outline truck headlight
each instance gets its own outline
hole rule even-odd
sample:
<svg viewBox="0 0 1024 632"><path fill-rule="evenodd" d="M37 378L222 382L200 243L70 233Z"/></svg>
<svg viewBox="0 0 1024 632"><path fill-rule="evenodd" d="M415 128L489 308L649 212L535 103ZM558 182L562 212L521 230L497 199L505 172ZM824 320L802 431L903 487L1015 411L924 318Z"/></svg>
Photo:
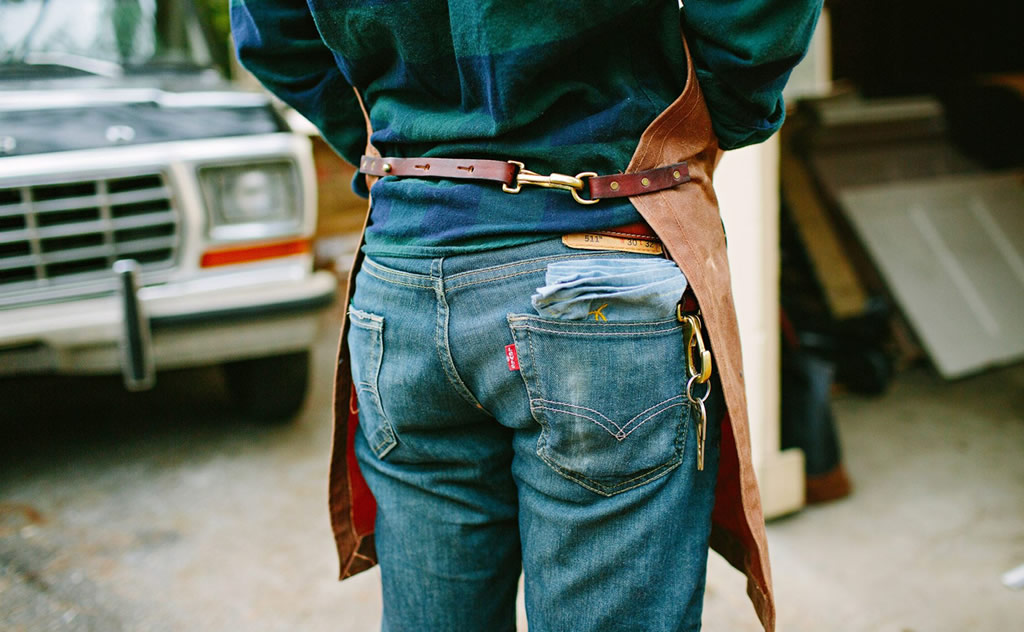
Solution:
<svg viewBox="0 0 1024 632"><path fill-rule="evenodd" d="M210 224L210 237L216 239L249 239L266 237L295 231L301 221L297 170L291 162L281 161L232 166L202 167L199 172L202 189L205 197Z"/></svg>

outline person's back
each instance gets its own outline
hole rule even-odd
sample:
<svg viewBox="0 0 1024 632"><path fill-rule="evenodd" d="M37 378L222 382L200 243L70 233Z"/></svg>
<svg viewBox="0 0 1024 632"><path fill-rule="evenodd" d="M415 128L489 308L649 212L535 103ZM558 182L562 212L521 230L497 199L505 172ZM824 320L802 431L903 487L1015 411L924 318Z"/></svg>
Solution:
<svg viewBox="0 0 1024 632"><path fill-rule="evenodd" d="M334 94L350 85L357 86L367 107L374 132L371 141L382 155L400 157L463 157L515 159L542 173L623 172L642 131L682 90L686 69L676 8L665 2L610 0L563 0L531 4L478 0L424 1L406 0L384 4L312 2L317 28L326 42L340 75L331 77L332 108L348 108L348 113L326 112L314 119L337 148L357 147L362 154L363 128L350 120L361 115L350 96ZM527 191L516 200L516 214L506 213L502 190L475 183L453 183L441 180L384 178L374 190L373 221L366 235L367 254L438 255L533 241L582 229L607 228L640 220L634 208L624 200L583 209L569 197ZM312 59L305 57L295 60L308 73Z"/></svg>
<svg viewBox="0 0 1024 632"><path fill-rule="evenodd" d="M328 140L350 163L357 164L366 142L364 118L350 86L357 87L369 111L373 145L386 157L463 157L513 159L538 172L619 174L626 168L641 132L683 90L687 64L680 36L680 15L676 0L550 0L523 2L500 0L461 0L325 1L295 2L234 0L233 25L242 61L272 90L312 120ZM372 222L366 234L367 253L430 256L529 242L584 229L603 229L640 220L627 200L610 200L596 207L582 208L566 196L552 196L536 190L521 194L513 216L503 210L504 194L494 187L440 180L384 178L375 189ZM691 2L686 28L701 37L690 39L723 149L762 140L782 123L781 89L790 68L805 48L815 13L807 3L749 2L734 3Z"/></svg>

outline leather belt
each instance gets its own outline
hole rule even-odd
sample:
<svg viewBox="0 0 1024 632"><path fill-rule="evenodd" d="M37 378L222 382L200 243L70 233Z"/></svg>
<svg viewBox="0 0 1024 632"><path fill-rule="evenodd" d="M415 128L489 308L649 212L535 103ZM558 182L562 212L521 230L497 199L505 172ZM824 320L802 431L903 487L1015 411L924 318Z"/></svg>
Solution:
<svg viewBox="0 0 1024 632"><path fill-rule="evenodd" d="M654 232L646 222L642 221L607 229L586 231L586 232L615 237L661 243L660 239Z"/></svg>
<svg viewBox="0 0 1024 632"><path fill-rule="evenodd" d="M600 176L594 172L583 172L573 176L556 173L543 175L526 169L522 162L478 159L430 158L377 158L365 155L361 157L359 172L373 176L426 177L499 182L506 193L519 193L523 185L528 185L569 191L578 203L593 204L604 198L619 198L650 193L678 186L690 180L686 161L635 173Z"/></svg>

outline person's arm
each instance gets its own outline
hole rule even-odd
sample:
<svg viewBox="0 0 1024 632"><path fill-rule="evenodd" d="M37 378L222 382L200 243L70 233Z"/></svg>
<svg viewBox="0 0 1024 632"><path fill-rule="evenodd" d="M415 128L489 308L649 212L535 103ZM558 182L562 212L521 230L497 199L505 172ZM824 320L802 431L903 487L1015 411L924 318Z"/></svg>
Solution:
<svg viewBox="0 0 1024 632"><path fill-rule="evenodd" d="M323 43L305 0L230 0L231 27L239 60L267 89L311 121L321 132L325 140L349 163L357 165L367 143L365 121L354 90L340 71L329 48ZM358 193L366 194L362 177L353 181Z"/></svg>
<svg viewBox="0 0 1024 632"><path fill-rule="evenodd" d="M699 82L709 108L714 128L722 149L734 149L766 140L782 125L785 115L782 91L793 68L805 55L821 10L822 0L686 0L682 12L683 29L689 43Z"/></svg>

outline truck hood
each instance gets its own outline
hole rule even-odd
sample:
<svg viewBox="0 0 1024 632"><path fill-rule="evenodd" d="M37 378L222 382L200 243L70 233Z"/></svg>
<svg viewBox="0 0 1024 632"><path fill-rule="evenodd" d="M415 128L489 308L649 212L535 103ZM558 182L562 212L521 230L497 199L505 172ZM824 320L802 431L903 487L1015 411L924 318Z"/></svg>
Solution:
<svg viewBox="0 0 1024 632"><path fill-rule="evenodd" d="M149 143L269 133L285 131L284 125L274 112L267 97L261 94L220 89L180 91L141 87L91 89L78 87L65 89L39 89L26 82L21 89L12 89L9 83L0 92L0 158L11 156Z"/></svg>

